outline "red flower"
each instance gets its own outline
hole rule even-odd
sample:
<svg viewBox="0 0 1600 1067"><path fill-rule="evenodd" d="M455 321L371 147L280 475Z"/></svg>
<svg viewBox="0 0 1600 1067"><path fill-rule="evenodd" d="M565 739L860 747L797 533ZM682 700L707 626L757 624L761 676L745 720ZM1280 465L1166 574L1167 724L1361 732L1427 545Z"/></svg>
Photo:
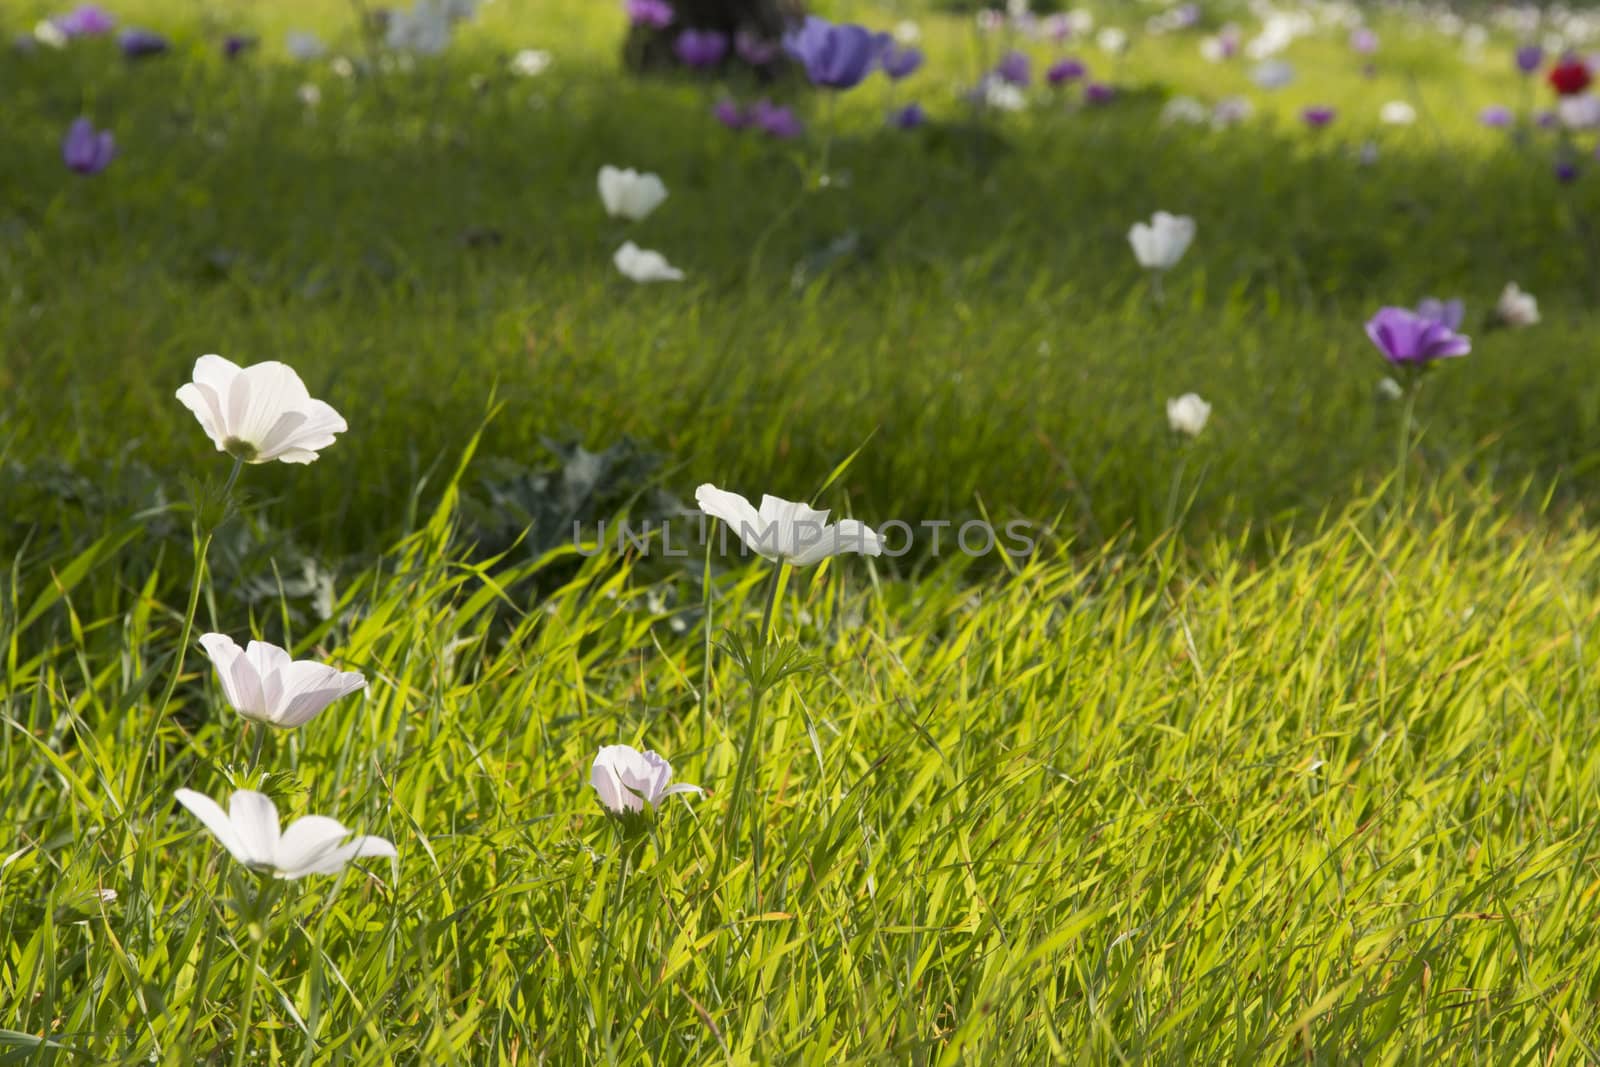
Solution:
<svg viewBox="0 0 1600 1067"><path fill-rule="evenodd" d="M1559 95L1566 96L1581 93L1589 87L1593 79L1591 72L1582 60L1570 57L1564 59L1551 69L1548 78L1550 84Z"/></svg>

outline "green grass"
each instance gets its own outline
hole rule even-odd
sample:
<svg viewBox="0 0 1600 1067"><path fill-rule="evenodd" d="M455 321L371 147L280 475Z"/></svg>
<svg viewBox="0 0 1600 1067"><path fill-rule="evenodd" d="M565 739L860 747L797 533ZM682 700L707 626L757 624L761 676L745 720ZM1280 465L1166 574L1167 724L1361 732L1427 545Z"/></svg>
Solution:
<svg viewBox="0 0 1600 1067"><path fill-rule="evenodd" d="M129 0L117 13L172 34L178 54L130 68L103 42L0 62L0 545L9 563L0 610L0 804L14 833L0 841L0 1063L260 1063L1583 1063L1599 1058L1597 563L1584 506L1596 480L1596 171L1558 187L1546 134L1518 144L1475 125L1481 105L1519 100L1502 39L1474 66L1452 45L1389 20L1371 80L1333 32L1294 46L1300 79L1237 131L1160 128L1162 94L1246 92L1245 67L1211 68L1188 37L1140 41L1115 74L1126 98L1100 113L1044 108L974 131L955 89L973 70L967 23L920 14L933 61L906 86L940 122L915 136L880 130L881 84L843 99L830 164L849 184L808 192L818 141L778 147L713 126L700 85L616 73L620 17L609 4L496 0L439 62L352 82L281 55L284 29L317 27L341 53L360 53L344 6L306 0L195 12L170 0ZM1032 558L843 559L790 577L775 629L808 664L770 689L759 716L725 637L762 616L767 568L736 562L576 555L533 480L559 441L602 450L628 438L604 505L650 511L655 490L687 499L698 482L804 498L862 448L819 501L870 521L1025 517L1043 532ZM229 467L171 395L211 350L243 363L284 358L352 425L310 468L250 468L212 550L195 623L364 671L371 690L253 752L197 647L178 655L193 562L193 483L219 483ZM254 925L237 867L170 797L183 784L217 796L263 778L286 815L320 812L395 841L401 860L294 883ZM1361 329L1373 309L1463 295L1476 349L1426 382L1403 502L1393 482L1399 409L1375 394L1383 368ZM623 838L586 786L595 748L620 741L658 750L708 795L670 803L643 838ZM1156 308L1123 236L1157 207L1194 214L1200 235ZM643 224L606 221L593 186L602 162L659 171L672 197ZM116 129L123 156L92 181L64 174L56 145L80 111ZM680 286L637 288L616 276L609 254L625 237L663 251L690 275ZM1509 279L1537 294L1546 321L1524 332L1476 327ZM1217 409L1198 441L1172 440L1163 401L1195 389ZM232 68L214 54L218 36L242 27L264 35L264 52ZM555 53L546 76L511 80L505 57L527 45ZM1342 108L1334 129L1308 136L1293 115L1312 100ZM1378 105L1400 97L1423 105L1416 127L1379 128ZM833 5L883 28L915 9ZM0 13L0 30L28 26L48 9L24 2ZM312 115L294 97L308 79L324 94ZM1352 162L1368 136L1381 144L1375 168Z"/></svg>

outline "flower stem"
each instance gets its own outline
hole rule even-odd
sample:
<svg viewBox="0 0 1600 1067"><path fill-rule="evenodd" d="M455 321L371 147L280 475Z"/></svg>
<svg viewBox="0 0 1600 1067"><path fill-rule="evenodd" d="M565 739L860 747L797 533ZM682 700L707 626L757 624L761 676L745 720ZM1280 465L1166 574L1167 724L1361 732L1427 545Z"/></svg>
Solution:
<svg viewBox="0 0 1600 1067"><path fill-rule="evenodd" d="M1396 513L1403 511L1406 500L1407 469L1411 446L1411 430L1417 395L1420 385L1420 379L1413 375L1406 383L1405 398L1399 425L1395 482L1396 488Z"/></svg>
<svg viewBox="0 0 1600 1067"><path fill-rule="evenodd" d="M248 973L246 978L240 1023L237 1033L233 1067L240 1067L244 1064L249 1045L250 1029L253 1021L254 995L268 934L268 921L275 893L269 882L263 881L254 900L246 930L247 934L253 941Z"/></svg>
<svg viewBox="0 0 1600 1067"><path fill-rule="evenodd" d="M787 564L780 562L775 568L770 579L760 634L760 642L763 647L770 642L776 605L781 595L782 588L785 584Z"/></svg>
<svg viewBox="0 0 1600 1067"><path fill-rule="evenodd" d="M835 128L835 91L829 90L824 93L825 105L825 117L823 138L820 155L819 172L816 185L820 188L831 184L828 171Z"/></svg>
<svg viewBox="0 0 1600 1067"><path fill-rule="evenodd" d="M1179 459L1175 467L1169 491L1164 518L1164 525L1166 529L1171 530L1177 521L1177 510L1183 478L1186 471L1188 456L1188 448L1184 447L1180 452Z"/></svg>
<svg viewBox="0 0 1600 1067"><path fill-rule="evenodd" d="M212 530L201 533L197 525L194 532L195 544L195 560L186 610L173 663L161 697L156 706L154 717L144 744L142 755L134 769L134 774L124 808L130 807L138 796L146 768L153 756L161 726L181 675L188 646L192 637L200 593L204 580L208 552L213 536Z"/></svg>

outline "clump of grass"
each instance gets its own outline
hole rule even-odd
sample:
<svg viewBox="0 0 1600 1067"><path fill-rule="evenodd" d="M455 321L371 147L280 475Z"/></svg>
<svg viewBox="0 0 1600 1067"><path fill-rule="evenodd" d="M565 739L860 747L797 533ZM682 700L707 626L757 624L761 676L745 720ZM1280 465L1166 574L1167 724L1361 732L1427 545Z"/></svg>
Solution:
<svg viewBox="0 0 1600 1067"><path fill-rule="evenodd" d="M667 626L628 561L596 556L539 603L507 603L504 590L550 560L501 569L452 557L446 508L342 594L338 620L298 636L298 647L365 670L371 693L276 744L270 786L289 810L332 810L397 842L404 860L393 884L352 870L338 883L293 883L282 902L288 921L264 950L253 1047L269 1059L592 1060L1050 1058L1075 1048L1094 1058L1378 1060L1405 1049L1578 1060L1593 1053L1593 759L1595 537L1578 527L1527 528L1486 499L1424 528L1379 518L1366 505L1334 513L1256 566L1225 542L1189 563L1170 546L1042 556L976 587L949 561L915 584L872 584L832 563L791 581L777 623L807 644L821 666L772 688L744 796L730 796L749 701L738 669ZM0 780L17 828L0 903L13 1041L51 1040L98 1062L201 1060L232 1048L249 938L227 903L226 858L163 801L140 807L118 793L151 714L150 682L176 631L175 607L134 595L116 616L48 612L54 641L11 625ZM584 783L595 747L621 739L655 747L710 796L664 809L619 892L620 847ZM163 731L157 789L222 787L238 757L237 728L210 684L196 676ZM712 592L716 625L752 624L763 610L765 566L725 573ZM721 820L738 805L760 846L720 865ZM107 854L119 819L133 819L129 853Z"/></svg>

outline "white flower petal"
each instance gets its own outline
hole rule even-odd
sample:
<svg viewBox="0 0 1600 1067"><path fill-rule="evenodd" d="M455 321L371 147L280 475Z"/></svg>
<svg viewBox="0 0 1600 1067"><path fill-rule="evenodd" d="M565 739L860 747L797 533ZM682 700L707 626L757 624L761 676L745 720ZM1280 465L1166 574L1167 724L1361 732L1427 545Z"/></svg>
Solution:
<svg viewBox="0 0 1600 1067"><path fill-rule="evenodd" d="M201 820L203 824L232 857L240 863L250 864L252 859L227 813L210 797L186 788L181 788L175 791L176 800Z"/></svg>
<svg viewBox="0 0 1600 1067"><path fill-rule="evenodd" d="M271 798L262 793L250 790L237 790L230 799L229 816L244 852L249 858L243 861L252 866L273 865L279 841L279 820L277 810Z"/></svg>
<svg viewBox="0 0 1600 1067"><path fill-rule="evenodd" d="M272 865L283 878L297 878L312 872L332 854L336 852L350 833L349 829L337 820L327 816L307 815L292 822L285 830L274 854Z"/></svg>

